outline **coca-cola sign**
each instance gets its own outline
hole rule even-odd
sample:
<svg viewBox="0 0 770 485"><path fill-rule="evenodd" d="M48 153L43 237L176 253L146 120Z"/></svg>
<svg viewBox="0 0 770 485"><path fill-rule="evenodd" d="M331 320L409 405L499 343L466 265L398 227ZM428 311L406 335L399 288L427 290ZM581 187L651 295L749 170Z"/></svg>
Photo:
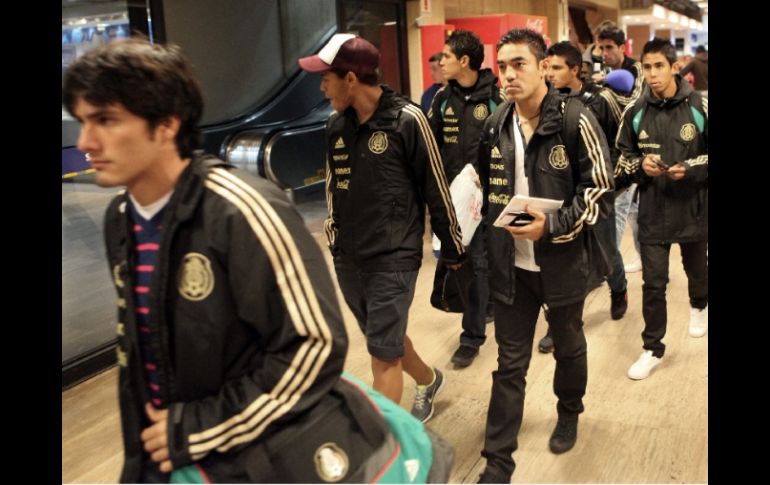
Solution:
<svg viewBox="0 0 770 485"><path fill-rule="evenodd" d="M526 28L534 31L541 34L543 33L543 20L538 18L528 18L526 22Z"/></svg>

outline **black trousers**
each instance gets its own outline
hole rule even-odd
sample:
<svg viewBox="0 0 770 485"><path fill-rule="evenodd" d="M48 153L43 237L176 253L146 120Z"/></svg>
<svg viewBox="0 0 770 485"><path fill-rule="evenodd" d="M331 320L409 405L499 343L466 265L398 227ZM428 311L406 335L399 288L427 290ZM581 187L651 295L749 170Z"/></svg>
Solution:
<svg viewBox="0 0 770 485"><path fill-rule="evenodd" d="M493 372L493 382L487 418L484 449L481 455L487 459L487 470L499 476L511 476L515 467L511 454L517 449L517 436L522 422L527 372L532 354L535 327L543 299L542 284L540 273L515 268L515 296L513 305L508 305L499 300L495 300L495 337L498 344L498 369ZM557 411L560 416L574 416L584 411L582 399L585 393L587 378L587 349L582 320L584 301L568 305L548 308L548 321L555 347L554 356L556 362L553 387L558 400Z"/></svg>
<svg viewBox="0 0 770 485"><path fill-rule="evenodd" d="M644 349L653 351L654 357L663 357L665 350L665 345L661 342L666 333L667 319L666 286L669 280L669 257L671 244L647 244L641 243L641 252L643 284L643 316L645 324L642 336ZM708 284L707 241L688 243L679 243L683 265L688 281L688 292L691 307L701 309L706 307L708 303Z"/></svg>

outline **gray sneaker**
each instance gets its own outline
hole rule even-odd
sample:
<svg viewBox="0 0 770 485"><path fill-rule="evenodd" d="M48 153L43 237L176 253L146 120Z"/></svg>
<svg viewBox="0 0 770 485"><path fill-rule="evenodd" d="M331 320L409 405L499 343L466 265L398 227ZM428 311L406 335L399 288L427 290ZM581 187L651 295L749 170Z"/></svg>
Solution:
<svg viewBox="0 0 770 485"><path fill-rule="evenodd" d="M434 410L433 401L436 395L442 390L444 383L444 377L442 372L438 368L433 368L435 375L435 379L433 384L425 386L417 386L414 402L413 406L411 410L411 414L424 423L428 421L432 417Z"/></svg>

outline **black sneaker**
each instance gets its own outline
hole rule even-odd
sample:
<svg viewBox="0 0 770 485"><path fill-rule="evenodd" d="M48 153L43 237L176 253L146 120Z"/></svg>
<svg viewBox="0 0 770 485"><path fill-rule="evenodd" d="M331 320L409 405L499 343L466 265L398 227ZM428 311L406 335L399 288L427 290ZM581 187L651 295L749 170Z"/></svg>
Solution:
<svg viewBox="0 0 770 485"><path fill-rule="evenodd" d="M549 443L550 450L554 453L557 454L563 453L571 449L575 444L577 436L577 432L578 416L570 417L559 418L556 426L550 438Z"/></svg>
<svg viewBox="0 0 770 485"><path fill-rule="evenodd" d="M628 297L627 290L623 290L625 291L619 292L611 291L611 317L614 321L622 318L626 312L628 307Z"/></svg>
<svg viewBox="0 0 770 485"><path fill-rule="evenodd" d="M468 345L461 344L459 348L455 352L451 358L451 362L457 366L462 368L470 365L479 353L479 349L472 347Z"/></svg>
<svg viewBox="0 0 770 485"><path fill-rule="evenodd" d="M545 336L540 340L538 344L538 348L539 352L544 353L550 353L554 351L554 346L550 331L550 329Z"/></svg>
<svg viewBox="0 0 770 485"><path fill-rule="evenodd" d="M490 471L486 469L480 475L477 483L486 483L503 484L507 484L511 482L511 476L503 477Z"/></svg>

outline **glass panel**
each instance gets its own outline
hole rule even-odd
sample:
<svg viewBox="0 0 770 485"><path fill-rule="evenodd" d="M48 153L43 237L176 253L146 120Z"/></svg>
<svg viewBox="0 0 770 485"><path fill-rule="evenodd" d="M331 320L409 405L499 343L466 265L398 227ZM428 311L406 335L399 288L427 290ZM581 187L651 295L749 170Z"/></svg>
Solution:
<svg viewBox="0 0 770 485"><path fill-rule="evenodd" d="M62 365L82 362L115 341L116 296L105 257L102 222L107 205L119 189L103 189L96 186L88 163L81 152L75 148L79 131L78 123L62 108ZM128 34L129 28L126 2L67 1L62 7L62 76L75 59L91 49Z"/></svg>
<svg viewBox="0 0 770 485"><path fill-rule="evenodd" d="M281 5L281 14L283 49L283 60L285 73L287 77L299 69L297 62L298 58L307 55L315 48L321 37L333 29L336 24L336 11L335 0L318 0L311 2L304 0L282 0Z"/></svg>
<svg viewBox="0 0 770 485"><path fill-rule="evenodd" d="M404 92L401 80L401 40L398 27L400 5L396 3L390 3L360 0L344 0L344 31L356 34L370 41L380 50L381 60L380 65L381 81L391 87L398 92Z"/></svg>

